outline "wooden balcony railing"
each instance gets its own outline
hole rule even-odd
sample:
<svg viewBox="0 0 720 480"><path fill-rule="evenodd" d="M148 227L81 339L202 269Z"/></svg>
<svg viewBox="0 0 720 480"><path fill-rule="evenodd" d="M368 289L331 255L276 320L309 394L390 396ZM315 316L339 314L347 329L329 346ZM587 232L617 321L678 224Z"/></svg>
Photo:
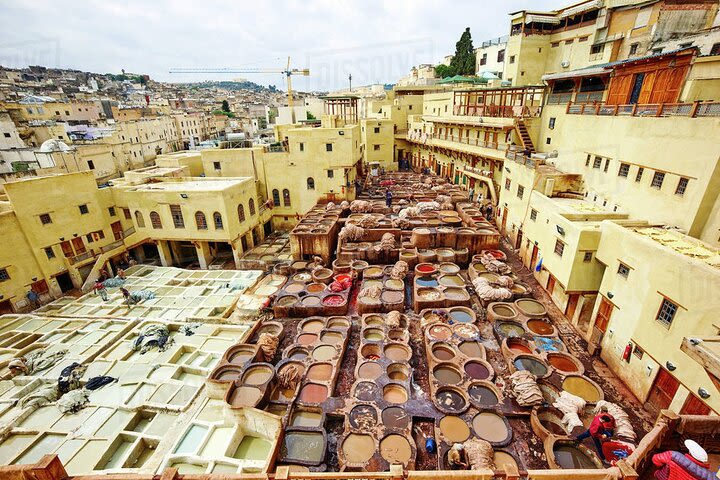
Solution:
<svg viewBox="0 0 720 480"><path fill-rule="evenodd" d="M115 249L120 247L124 245L124 243L122 239L121 239L100 248L101 252L104 253Z"/></svg>
<svg viewBox="0 0 720 480"><path fill-rule="evenodd" d="M565 113L581 115L614 116L655 117L689 117L693 118L702 117L720 117L720 102L705 102L683 103L661 104L633 104L609 105L602 103L575 103L569 102Z"/></svg>
<svg viewBox="0 0 720 480"><path fill-rule="evenodd" d="M507 145L497 143L499 142L486 141L476 137L465 137L454 135L428 134L419 134L416 131L415 134L410 134L406 137L409 141L426 144L428 140L432 140L432 139L444 141L462 143L467 145L499 150L506 150Z"/></svg>

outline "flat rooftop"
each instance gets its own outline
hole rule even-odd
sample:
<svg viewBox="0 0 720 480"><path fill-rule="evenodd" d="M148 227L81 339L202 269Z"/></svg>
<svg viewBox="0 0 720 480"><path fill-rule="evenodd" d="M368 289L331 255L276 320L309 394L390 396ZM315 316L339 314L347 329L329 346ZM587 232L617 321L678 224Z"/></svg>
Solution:
<svg viewBox="0 0 720 480"><path fill-rule="evenodd" d="M249 177L211 179L209 178L195 178L188 177L175 180L163 180L159 182L149 183L138 186L131 189L128 191L141 192L175 192L198 191L221 191L242 184L243 182L250 181Z"/></svg>
<svg viewBox="0 0 720 480"><path fill-rule="evenodd" d="M720 268L720 249L714 247L708 244L677 231L656 227L634 227L629 229L638 234L646 237L652 240L664 248L703 262L716 268Z"/></svg>

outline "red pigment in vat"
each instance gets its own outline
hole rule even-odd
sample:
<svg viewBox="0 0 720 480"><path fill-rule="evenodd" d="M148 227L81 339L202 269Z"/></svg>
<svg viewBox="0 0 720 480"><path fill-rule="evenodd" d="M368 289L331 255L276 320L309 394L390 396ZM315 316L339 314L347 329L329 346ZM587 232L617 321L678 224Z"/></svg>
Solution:
<svg viewBox="0 0 720 480"><path fill-rule="evenodd" d="M429 273L434 271L435 269L433 266L429 265L419 265L417 268L418 271L422 273Z"/></svg>
<svg viewBox="0 0 720 480"><path fill-rule="evenodd" d="M317 340L317 335L313 334L302 334L297 338L297 342L302 345L307 345L311 344Z"/></svg>
<svg viewBox="0 0 720 480"><path fill-rule="evenodd" d="M509 343L509 348L513 351L525 353L531 353L531 351L528 347L521 343L515 342L511 342L513 343Z"/></svg>
<svg viewBox="0 0 720 480"><path fill-rule="evenodd" d="M323 304L325 305L332 306L338 306L343 304L345 299L341 296L337 295L330 295L323 300Z"/></svg>
<svg viewBox="0 0 720 480"><path fill-rule="evenodd" d="M351 276L346 274L340 274L335 276L335 280L341 283L342 283L351 279Z"/></svg>
<svg viewBox="0 0 720 480"><path fill-rule="evenodd" d="M490 376L489 371L483 364L475 362L468 362L464 368L465 372L473 379L485 379Z"/></svg>

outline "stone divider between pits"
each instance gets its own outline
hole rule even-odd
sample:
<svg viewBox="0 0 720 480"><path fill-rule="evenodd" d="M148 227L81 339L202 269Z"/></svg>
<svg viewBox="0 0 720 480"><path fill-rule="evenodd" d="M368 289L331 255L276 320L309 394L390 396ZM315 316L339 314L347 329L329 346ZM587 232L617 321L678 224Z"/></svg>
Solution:
<svg viewBox="0 0 720 480"><path fill-rule="evenodd" d="M360 287L360 291L372 286L376 286L381 288L381 294L379 299L372 299L365 297L358 297L357 304L358 313L362 314L367 313L387 313L394 310L399 311L404 311L405 307L405 284L404 279L392 279L390 273L393 267L391 264L387 266L370 266L363 270L363 280Z"/></svg>

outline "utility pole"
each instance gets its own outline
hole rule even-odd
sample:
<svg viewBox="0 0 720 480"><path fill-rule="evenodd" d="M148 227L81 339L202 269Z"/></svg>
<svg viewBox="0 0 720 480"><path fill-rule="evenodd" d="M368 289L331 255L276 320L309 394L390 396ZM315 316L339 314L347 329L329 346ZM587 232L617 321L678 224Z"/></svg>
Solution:
<svg viewBox="0 0 720 480"><path fill-rule="evenodd" d="M348 78L349 80L349 87L351 93L352 91L352 74L349 74Z"/></svg>

